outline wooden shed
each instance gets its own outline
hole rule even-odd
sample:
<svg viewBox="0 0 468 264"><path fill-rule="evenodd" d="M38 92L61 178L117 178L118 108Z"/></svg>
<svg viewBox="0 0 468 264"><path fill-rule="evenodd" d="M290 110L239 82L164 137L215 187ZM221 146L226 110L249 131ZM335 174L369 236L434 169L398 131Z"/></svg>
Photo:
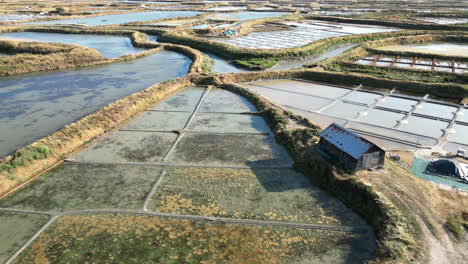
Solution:
<svg viewBox="0 0 468 264"><path fill-rule="evenodd" d="M333 123L323 131L320 135L321 136L319 144L320 148L337 160L342 164L344 168L353 172L358 170L378 168L384 166L385 155L385 151L373 143L365 139L336 123Z"/></svg>

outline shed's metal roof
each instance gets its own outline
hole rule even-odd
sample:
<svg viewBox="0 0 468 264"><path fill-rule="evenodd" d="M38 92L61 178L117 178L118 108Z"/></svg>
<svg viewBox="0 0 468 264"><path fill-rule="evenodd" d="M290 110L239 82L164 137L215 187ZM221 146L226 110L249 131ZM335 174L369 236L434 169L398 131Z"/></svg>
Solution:
<svg viewBox="0 0 468 264"><path fill-rule="evenodd" d="M353 158L358 159L370 149L375 144L363 138L349 130L343 127L336 123L333 123L323 131L320 136L325 139L329 142L334 145L339 149L353 157Z"/></svg>

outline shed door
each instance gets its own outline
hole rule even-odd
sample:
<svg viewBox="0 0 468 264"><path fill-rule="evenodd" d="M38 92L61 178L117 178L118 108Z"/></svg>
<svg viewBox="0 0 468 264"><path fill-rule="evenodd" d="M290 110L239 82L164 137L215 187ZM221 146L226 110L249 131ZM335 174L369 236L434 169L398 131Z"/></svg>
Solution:
<svg viewBox="0 0 468 264"><path fill-rule="evenodd" d="M363 167L364 169L371 168L372 164L371 166L371 155L367 154L366 153L363 157Z"/></svg>
<svg viewBox="0 0 468 264"><path fill-rule="evenodd" d="M371 168L375 167L379 165L379 159L380 155L379 152L373 152L375 153L370 153L363 155L363 168L368 169L366 168Z"/></svg>

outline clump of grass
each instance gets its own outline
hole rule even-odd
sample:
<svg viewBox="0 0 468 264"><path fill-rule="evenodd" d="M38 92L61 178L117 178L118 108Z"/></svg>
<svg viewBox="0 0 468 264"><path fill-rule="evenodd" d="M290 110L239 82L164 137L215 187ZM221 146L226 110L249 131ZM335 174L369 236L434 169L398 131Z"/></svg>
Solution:
<svg viewBox="0 0 468 264"><path fill-rule="evenodd" d="M235 60L234 63L239 66L245 67L251 69L255 69L262 70L273 67L277 62L275 58L250 58L252 59L239 60Z"/></svg>
<svg viewBox="0 0 468 264"><path fill-rule="evenodd" d="M173 84L177 82L177 80L173 79L171 79L169 80L164 81L160 84Z"/></svg>
<svg viewBox="0 0 468 264"><path fill-rule="evenodd" d="M214 60L205 55L203 57L203 61L201 65L201 66L203 73L207 73L208 74L212 72L214 64Z"/></svg>
<svg viewBox="0 0 468 264"><path fill-rule="evenodd" d="M47 158L51 153L50 149L46 146L36 146L32 147L26 147L24 150L16 152L8 163L2 164L0 166L0 172L3 171L10 171L15 168L22 166L34 160L39 160Z"/></svg>
<svg viewBox="0 0 468 264"><path fill-rule="evenodd" d="M446 224L446 228L451 232L453 233L455 237L459 240L462 238L463 231L463 227L467 228L467 224L466 222L462 224L462 222L460 216L456 215L450 215L447 220Z"/></svg>

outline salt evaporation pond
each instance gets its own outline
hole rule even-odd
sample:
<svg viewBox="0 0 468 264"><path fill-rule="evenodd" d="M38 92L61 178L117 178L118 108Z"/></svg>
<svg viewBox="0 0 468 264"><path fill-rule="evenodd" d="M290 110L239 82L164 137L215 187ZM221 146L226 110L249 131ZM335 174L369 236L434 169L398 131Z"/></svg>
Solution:
<svg viewBox="0 0 468 264"><path fill-rule="evenodd" d="M185 75L188 71L191 61L188 57L175 52L161 51L136 60L94 67L43 73L0 78L0 133L2 137L0 141L0 156L8 154L21 147L62 128L66 125L79 119L86 115L91 113L106 105L128 95L142 90L156 83Z"/></svg>
<svg viewBox="0 0 468 264"><path fill-rule="evenodd" d="M315 41L327 38L345 36L355 34L373 33L395 31L399 29L373 26L348 24L340 23L328 23L313 21L307 21L307 23L284 23L292 27L288 30L286 30L253 32L249 34L238 37L230 38L215 38L214 40L239 47L254 49L272 49L293 48L303 46Z"/></svg>
<svg viewBox="0 0 468 264"><path fill-rule="evenodd" d="M449 144L456 143L468 146L467 127L466 122L468 113L466 109L459 109L460 105L414 97L378 91L355 90L336 86L296 80L267 80L241 83L241 85L257 92L261 95L297 114L303 115L316 121L315 117L324 120L320 125L327 126L332 122L340 122L358 130L365 136L370 136L374 141L377 137L381 145L390 149L411 146L410 144L421 146L433 146L440 142L452 121L457 120L448 137ZM400 140L411 144L396 142Z"/></svg>
<svg viewBox="0 0 468 264"><path fill-rule="evenodd" d="M387 51L388 50L392 51L413 52L420 52L432 54L436 54L454 56L468 56L468 44L460 43L434 42L436 43L411 44L401 45L393 45L380 48L378 49Z"/></svg>
<svg viewBox="0 0 468 264"><path fill-rule="evenodd" d="M0 39L17 39L27 41L37 41L46 42L63 43L81 45L98 50L105 58L115 58L127 54L134 54L145 50L133 46L129 37L119 36L101 35L79 34L44 33L34 32L14 32L8 33L0 34Z"/></svg>
<svg viewBox="0 0 468 264"><path fill-rule="evenodd" d="M84 18L61 20L42 21L31 23L34 24L82 24L90 26L107 25L128 23L133 22L140 22L161 19L165 19L179 17L184 17L195 16L202 13L197 11L152 11L150 12L141 12L118 14Z"/></svg>

